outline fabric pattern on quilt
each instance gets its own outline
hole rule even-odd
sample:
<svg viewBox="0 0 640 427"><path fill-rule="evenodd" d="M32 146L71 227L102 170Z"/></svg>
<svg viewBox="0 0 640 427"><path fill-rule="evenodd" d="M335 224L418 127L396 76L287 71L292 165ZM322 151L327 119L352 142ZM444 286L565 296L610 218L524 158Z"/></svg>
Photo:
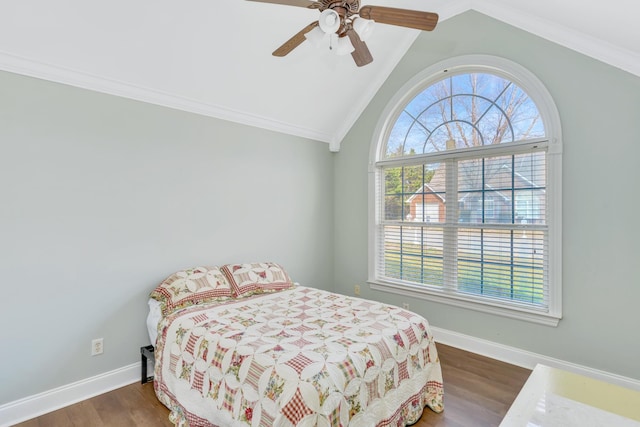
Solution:
<svg viewBox="0 0 640 427"><path fill-rule="evenodd" d="M150 297L161 302L163 315L166 316L176 310L194 305L208 303L223 300L233 297L233 293L230 285L225 276L218 267L197 267L174 273L166 279L155 289L151 292Z"/></svg>
<svg viewBox="0 0 640 427"><path fill-rule="evenodd" d="M438 412L443 411L443 393L440 363L428 322L417 314L388 305L299 286L294 289L229 301L211 308L193 307L162 320L156 351L155 386L157 396L171 411L170 419L178 426L349 426L353 427L402 426L415 423L426 405Z"/></svg>
<svg viewBox="0 0 640 427"><path fill-rule="evenodd" d="M221 270L225 275L230 283L236 297L248 296L253 294L267 292L278 291L291 288L294 284L283 267L278 264L271 262L260 263L228 264L221 267Z"/></svg>

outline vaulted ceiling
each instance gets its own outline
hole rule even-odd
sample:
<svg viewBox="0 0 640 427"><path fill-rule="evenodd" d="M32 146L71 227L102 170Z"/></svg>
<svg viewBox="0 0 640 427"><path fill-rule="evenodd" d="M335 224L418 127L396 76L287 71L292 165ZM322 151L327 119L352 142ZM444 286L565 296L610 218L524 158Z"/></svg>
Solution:
<svg viewBox="0 0 640 427"><path fill-rule="evenodd" d="M367 42L374 58L373 64L357 68L349 55L340 57L304 43L285 58L272 57L271 52L294 34L319 17L317 10L240 0L202 0L180 1L156 0L93 2L82 0L25 0L0 2L0 69L290 134L329 143L332 150L338 150L342 139L418 35L419 31L379 24ZM365 0L361 3L437 12L441 22L468 10L474 10L640 76L640 28L637 24L640 8L638 0L610 0L606 2L587 2L580 0Z"/></svg>

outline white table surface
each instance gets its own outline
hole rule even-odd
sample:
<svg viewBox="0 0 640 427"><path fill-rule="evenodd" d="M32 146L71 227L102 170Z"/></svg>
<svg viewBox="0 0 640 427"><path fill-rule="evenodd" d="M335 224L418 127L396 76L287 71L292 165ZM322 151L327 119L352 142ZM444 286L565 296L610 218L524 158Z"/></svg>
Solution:
<svg viewBox="0 0 640 427"><path fill-rule="evenodd" d="M500 425L500 427L634 427L640 427L640 392L565 371L541 365L537 365Z"/></svg>

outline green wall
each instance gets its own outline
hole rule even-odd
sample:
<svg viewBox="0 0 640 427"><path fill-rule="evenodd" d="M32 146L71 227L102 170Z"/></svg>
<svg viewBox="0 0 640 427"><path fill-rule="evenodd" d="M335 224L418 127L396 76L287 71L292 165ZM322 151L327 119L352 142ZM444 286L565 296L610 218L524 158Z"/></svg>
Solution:
<svg viewBox="0 0 640 427"><path fill-rule="evenodd" d="M549 90L555 101L562 121L564 151L563 166L563 317L558 327L543 326L423 300L411 300L411 309L425 315L434 326L640 380L640 312L637 307L640 300L640 250L638 225L640 169L637 165L640 154L639 126L640 114L640 78L475 12L468 12L441 23L433 33L422 33L369 105L343 142L335 162L335 274L337 291L352 295L354 284L367 282L367 232L368 164L373 133L387 103L405 83L422 70L447 58L469 54L483 54L500 56L520 64L535 74ZM363 285L362 296L401 305L407 297L372 290Z"/></svg>
<svg viewBox="0 0 640 427"><path fill-rule="evenodd" d="M139 362L139 347L149 343L145 323L148 294L162 279L179 269L202 265L270 260L282 263L296 281L321 288L332 289L333 157L326 144L31 78L0 72L0 278L2 309L0 313L0 405ZM104 355L90 357L91 339L104 337Z"/></svg>

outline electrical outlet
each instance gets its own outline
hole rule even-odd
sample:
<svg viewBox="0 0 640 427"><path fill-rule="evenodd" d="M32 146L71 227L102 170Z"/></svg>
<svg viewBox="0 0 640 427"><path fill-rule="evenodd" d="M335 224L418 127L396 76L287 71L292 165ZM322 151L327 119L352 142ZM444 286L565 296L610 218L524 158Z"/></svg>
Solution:
<svg viewBox="0 0 640 427"><path fill-rule="evenodd" d="M102 354L104 349L103 348L103 338L98 338L91 341L91 355L94 356Z"/></svg>
<svg viewBox="0 0 640 427"><path fill-rule="evenodd" d="M408 310L410 309L409 303L408 302L404 302L402 305L402 308Z"/></svg>
<svg viewBox="0 0 640 427"><path fill-rule="evenodd" d="M360 285L358 284L357 283L354 287L354 294L357 296L361 295L360 294Z"/></svg>

